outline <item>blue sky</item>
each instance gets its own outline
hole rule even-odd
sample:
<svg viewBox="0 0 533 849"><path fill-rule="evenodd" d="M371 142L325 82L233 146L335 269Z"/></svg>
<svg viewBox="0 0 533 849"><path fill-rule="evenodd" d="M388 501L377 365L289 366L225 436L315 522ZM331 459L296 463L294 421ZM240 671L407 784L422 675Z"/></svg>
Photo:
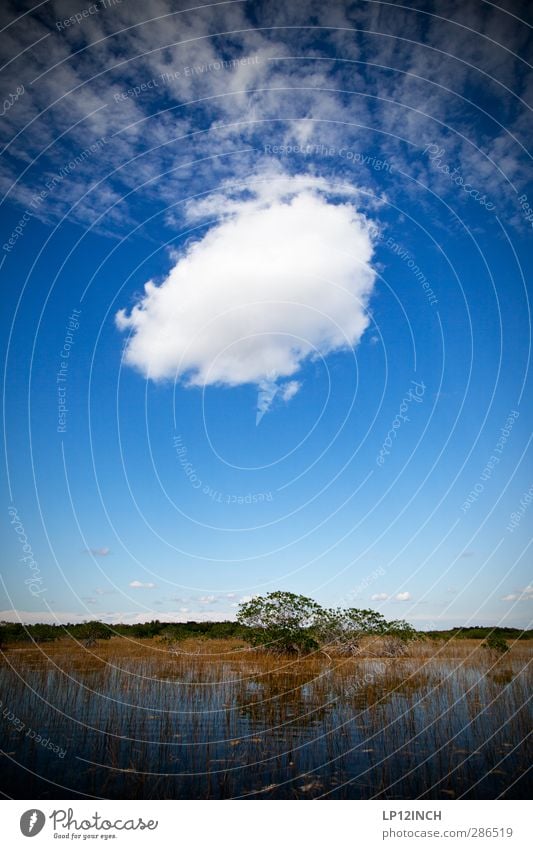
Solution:
<svg viewBox="0 0 533 849"><path fill-rule="evenodd" d="M372 606L425 628L492 623L529 626L533 599L530 541L532 487L529 281L533 196L527 147L532 84L527 4L452 3L409 6L374 3L219 3L184 12L166 2L123 2L110 6L55 3L3 7L1 160L4 393L4 508L0 618L27 621L231 619L240 600L277 588L300 592L328 605Z"/></svg>

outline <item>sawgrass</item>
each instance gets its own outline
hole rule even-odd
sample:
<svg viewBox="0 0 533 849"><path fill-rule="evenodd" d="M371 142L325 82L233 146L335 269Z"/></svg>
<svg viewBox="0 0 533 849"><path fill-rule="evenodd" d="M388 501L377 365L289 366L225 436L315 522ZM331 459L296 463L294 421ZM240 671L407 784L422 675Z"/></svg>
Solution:
<svg viewBox="0 0 533 849"><path fill-rule="evenodd" d="M383 656L383 640L363 639L359 656L350 659L320 652L304 657L281 657L247 645L238 639L187 639L173 645L159 638L138 640L116 637L87 648L69 638L41 645L13 644L5 649L0 661L1 721L2 751L2 791L16 798L62 798L90 796L106 798L497 798L527 798L531 715L528 703L533 640L518 641L502 656L483 647L480 640L415 641L398 657ZM29 727L67 752L63 758L25 734Z"/></svg>

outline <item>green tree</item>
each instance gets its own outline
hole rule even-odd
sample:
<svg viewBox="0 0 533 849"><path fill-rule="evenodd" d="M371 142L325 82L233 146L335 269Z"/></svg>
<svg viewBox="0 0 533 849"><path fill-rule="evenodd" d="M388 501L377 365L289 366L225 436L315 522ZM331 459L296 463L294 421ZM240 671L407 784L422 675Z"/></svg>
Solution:
<svg viewBox="0 0 533 849"><path fill-rule="evenodd" d="M323 612L319 604L307 597L284 591L276 591L264 596L257 596L247 602L241 604L237 616L237 621L248 628L248 638L253 645L266 647L271 651L285 653L306 653L320 647L313 632Z"/></svg>
<svg viewBox="0 0 533 849"><path fill-rule="evenodd" d="M416 631L404 620L387 621L380 613L371 609L341 608L324 609L315 601L307 597L288 592L277 591L264 596L258 596L240 606L237 616L239 624L247 628L246 637L253 645L266 647L271 651L286 653L303 653L320 649L326 653L331 650L338 654L357 654L361 638L369 635L387 639L387 653L397 655L403 651L405 642L416 637Z"/></svg>
<svg viewBox="0 0 533 849"><path fill-rule="evenodd" d="M105 640L110 639L112 633L109 626L97 620L85 622L71 628L71 634L77 639L82 641L85 647L89 647L95 644L97 640L101 639Z"/></svg>
<svg viewBox="0 0 533 849"><path fill-rule="evenodd" d="M392 620L387 623L387 634L400 639L405 642L419 638L419 634L406 620Z"/></svg>
<svg viewBox="0 0 533 849"><path fill-rule="evenodd" d="M318 620L315 632L318 640L325 649L330 649L342 654L358 654L361 639L366 636L384 636L399 637L403 639L410 639L415 633L414 629L407 623L399 620L392 622L387 622L383 615L371 609L348 608L348 609L337 608L324 610Z"/></svg>

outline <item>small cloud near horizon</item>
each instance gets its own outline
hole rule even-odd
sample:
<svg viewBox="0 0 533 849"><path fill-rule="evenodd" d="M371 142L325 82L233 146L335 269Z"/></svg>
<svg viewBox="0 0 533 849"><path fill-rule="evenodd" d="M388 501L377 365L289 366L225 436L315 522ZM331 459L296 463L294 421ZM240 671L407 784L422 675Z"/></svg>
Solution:
<svg viewBox="0 0 533 849"><path fill-rule="evenodd" d="M501 598L504 601L512 601L521 600L519 601L533 600L533 585L530 584L521 590L517 592L509 594Z"/></svg>
<svg viewBox="0 0 533 849"><path fill-rule="evenodd" d="M405 592L401 592L397 594L396 593L395 600L398 601L402 602L411 600L412 596L411 596L410 592L406 591Z"/></svg>
<svg viewBox="0 0 533 849"><path fill-rule="evenodd" d="M152 582L143 582L136 580L132 580L129 584L129 588L140 589L142 588L147 589L151 589L156 587L156 584Z"/></svg>
<svg viewBox="0 0 533 849"><path fill-rule="evenodd" d="M411 592L405 591L392 596L387 593L383 592L379 593L375 593L370 596L370 601L385 601L389 600L402 602L412 600Z"/></svg>

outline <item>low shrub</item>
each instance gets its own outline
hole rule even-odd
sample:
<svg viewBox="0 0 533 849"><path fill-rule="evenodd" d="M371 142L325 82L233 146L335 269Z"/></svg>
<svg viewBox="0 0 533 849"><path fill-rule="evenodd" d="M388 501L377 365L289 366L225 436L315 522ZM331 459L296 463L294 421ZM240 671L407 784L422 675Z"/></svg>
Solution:
<svg viewBox="0 0 533 849"><path fill-rule="evenodd" d="M482 644L484 648L503 654L509 651L509 646L502 634L496 633L491 633Z"/></svg>

